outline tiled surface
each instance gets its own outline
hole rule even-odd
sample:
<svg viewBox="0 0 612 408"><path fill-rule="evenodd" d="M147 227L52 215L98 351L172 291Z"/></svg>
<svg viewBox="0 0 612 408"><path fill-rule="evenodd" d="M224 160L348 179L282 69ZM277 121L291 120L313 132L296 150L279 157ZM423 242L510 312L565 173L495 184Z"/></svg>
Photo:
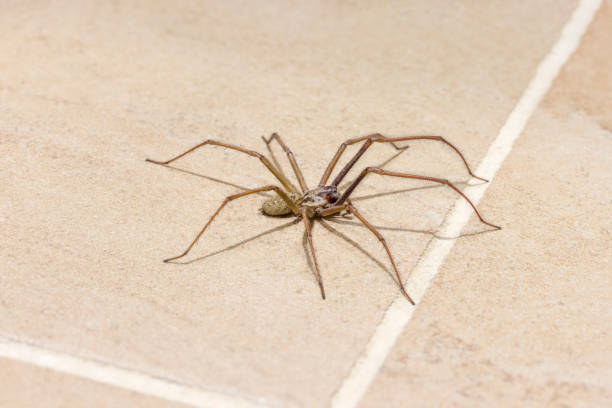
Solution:
<svg viewBox="0 0 612 408"><path fill-rule="evenodd" d="M459 241L362 402L361 407L406 407L418 400L418 406L541 406L602 407L612 405L612 322L610 266L612 262L611 171L612 135L605 125L612 120L612 106L609 101L612 61L601 57L601 52L612 39L612 3L606 2L583 39L583 44L566 66L510 154L482 202L496 220L503 220L504 230L499 233L470 237Z"/></svg>
<svg viewBox="0 0 612 408"><path fill-rule="evenodd" d="M612 2L608 0L603 2L598 15L591 25L574 57L560 74L557 81L558 85L551 89L549 96L543 103L543 108L552 115L563 117L580 112L594 121L602 128L608 131L612 131L612 98L608 97L612 94L612 62L606 52L601 52L612 42Z"/></svg>
<svg viewBox="0 0 612 408"><path fill-rule="evenodd" d="M0 407L13 408L50 407L135 407L170 408L185 408L186 406L124 390L47 369L36 367L28 364L0 358Z"/></svg>
<svg viewBox="0 0 612 408"><path fill-rule="evenodd" d="M341 140L375 131L391 134L444 134L464 150L470 163L477 164L575 7L575 1L455 3L403 2L346 4L269 2L167 3L30 2L8 4L0 16L0 23L13 34L0 40L0 151L7 164L0 171L3 193L11 199L0 202L0 217L4 232L0 253L7 266L0 280L0 334L172 379L207 390L263 398L273 404L315 406L327 402L365 346L382 313L399 291L388 274L384 252L368 232L345 221L329 224L351 240L318 224L313 231L329 299L321 301L305 254L301 225L290 225L266 235L259 234L292 221L265 218L257 213L262 198L234 202L222 215L185 265L164 265L160 259L181 252L224 197L238 188L200 177L144 163L144 157L166 158L205 138L214 137L265 152L258 136L278 130L295 152L309 182L314 185ZM403 274L407 275L456 196L440 188L431 188L355 201L369 218L383 229ZM242 186L257 187L273 181L257 161L211 148L176 166ZM388 167L463 180L466 175L453 155L431 144L415 145ZM511 225L507 188L494 183L480 207L487 218ZM461 239L460 245L482 244L482 260L496 259L513 229ZM361 197L420 186L372 177L355 194ZM476 293L470 279L463 279L463 291L454 282L447 295L449 304ZM363 165L383 162L394 150L381 147L364 157ZM556 123L557 113L544 117L537 116L561 133L571 125ZM441 291L434 288L415 315L439 304L428 299ZM573 102L581 106L588 98L575 83ZM474 267L481 276L491 275L486 265ZM365 402L376 400L377 382ZM455 269L465 266L465 259L457 259ZM592 145L583 145L585 158Z"/></svg>

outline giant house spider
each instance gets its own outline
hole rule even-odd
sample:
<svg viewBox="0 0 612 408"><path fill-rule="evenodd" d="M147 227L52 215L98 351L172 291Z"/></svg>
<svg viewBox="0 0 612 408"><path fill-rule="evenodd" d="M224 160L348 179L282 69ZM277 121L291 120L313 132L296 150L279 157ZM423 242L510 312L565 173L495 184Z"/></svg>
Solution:
<svg viewBox="0 0 612 408"><path fill-rule="evenodd" d="M448 186L464 198L471 206L481 222L496 229L502 228L484 220L471 200L459 189L446 179L390 171L377 167L367 167L361 171L355 180L343 191L339 191L339 184L368 148L375 143L388 143L401 150L395 143L416 140L426 140L442 142L452 148L460 157L470 175L485 182L489 181L473 174L462 153L452 144L441 136L421 136L387 137L380 134L375 134L349 139L341 144L325 170L317 187L310 189L307 184L292 152L277 133L273 133L269 139L262 137L267 146L276 139L286 154L299 184L299 189L293 186L287 177L262 154L235 145L213 140L207 140L166 161L145 160L155 164L166 165L206 145L212 145L238 151L259 159L262 163L278 180L282 186L270 185L249 190L226 197L185 251L179 255L163 260L167 262L183 257L190 251L222 209L233 200L253 194L269 191L274 191L278 196L266 200L262 206L263 213L269 216L279 216L292 215L303 220L310 249L314 263L316 275L322 298L325 299L325 291L312 239L311 226L312 220L337 215L342 212L349 213L353 215L376 236L383 246L388 256L396 276L402 294L414 305L414 302L405 289L393 257L385 240L375 227L367 221L350 200L350 196L362 180L370 173L386 176L429 181ZM347 146L364 141L363 145L332 181L328 183L329 178Z"/></svg>

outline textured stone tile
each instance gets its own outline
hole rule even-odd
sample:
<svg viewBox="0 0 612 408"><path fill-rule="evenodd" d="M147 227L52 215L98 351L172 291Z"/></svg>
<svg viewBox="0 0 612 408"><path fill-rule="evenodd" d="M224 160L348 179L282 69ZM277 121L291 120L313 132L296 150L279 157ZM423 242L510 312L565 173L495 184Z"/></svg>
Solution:
<svg viewBox="0 0 612 408"><path fill-rule="evenodd" d="M45 407L141 407L178 408L187 406L160 399L142 395L138 393L72 376L36 366L7 359L0 358L0 407L23 408Z"/></svg>
<svg viewBox="0 0 612 408"><path fill-rule="evenodd" d="M316 224L313 232L329 300L321 301L305 251L302 225L259 215L260 196L230 204L193 252L187 265L162 265L161 259L181 252L224 198L240 190L235 186L145 163L144 157L167 158L210 136L265 152L259 136L276 130L285 136L312 187L338 146L344 139L377 131L389 134L443 134L462 148L471 164L477 164L571 14L576 2L367 2L359 3L299 2L162 2L53 2L8 3L0 16L0 23L12 36L0 38L0 151L5 163L1 171L3 195L10 199L0 201L3 241L0 251L5 268L0 280L0 331L10 336L142 371L207 389L262 398L287 405L318 406L327 401L359 355L387 306L400 292L389 274L388 260L375 237L351 220L329 223L338 233ZM375 225L381 226L403 274L407 275L456 196L445 189L370 177L355 193L355 202ZM256 160L213 148L176 163L178 167L240 186L258 187L275 181ZM388 168L465 180L465 172L455 155L432 143L414 144ZM381 146L363 157L362 166L384 162L395 150ZM496 201L486 201L481 210L491 218ZM373 194L395 193L366 199Z"/></svg>
<svg viewBox="0 0 612 408"><path fill-rule="evenodd" d="M481 203L495 220L502 222L504 229L498 233L477 235L459 241L362 402L361 407L448 406L527 406L584 407L612 405L612 284L610 280L612 215L610 211L612 178L610 167L612 145L609 131L603 127L612 119L612 113L594 102L608 99L608 84L584 79L599 75L603 79L612 69L612 58L600 55L609 43L612 12L611 2L606 2L583 38L583 43L564 69L510 154Z"/></svg>

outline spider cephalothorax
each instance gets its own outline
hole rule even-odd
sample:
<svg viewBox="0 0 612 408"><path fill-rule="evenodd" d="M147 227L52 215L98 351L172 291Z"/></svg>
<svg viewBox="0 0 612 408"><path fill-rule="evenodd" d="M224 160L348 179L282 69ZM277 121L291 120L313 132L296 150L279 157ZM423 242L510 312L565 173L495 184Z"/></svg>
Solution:
<svg viewBox="0 0 612 408"><path fill-rule="evenodd" d="M464 157L456 147L440 136L418 136L388 137L376 134L350 139L342 143L323 174L318 187L309 190L293 154L275 132L269 139L262 138L267 145L276 139L286 153L300 187L300 191L294 187L287 177L262 154L234 145L212 140L207 140L164 162L147 159L147 161L157 164L166 165L205 145L214 145L238 151L259 159L264 165L278 180L283 187L272 185L248 190L227 197L185 251L180 255L163 260L167 262L183 257L188 253L224 206L234 200L249 195L273 190L278 196L267 200L262 204L262 213L272 216L295 215L303 220L315 267L316 276L323 299L325 299L325 292L313 244L310 224L314 218L323 218L346 212L353 214L360 222L374 234L385 248L396 276L398 284L402 292L410 302L415 304L406 291L393 258L385 240L375 227L368 222L352 204L349 197L360 182L370 173L402 178L430 181L445 185L453 189L469 203L482 223L498 229L499 227L484 220L472 202L454 185L447 180L433 177L388 171L377 167L365 167L341 194L337 191L339 184L354 165L370 146L375 143L387 143L399 150L406 149L395 146L395 142L418 140L428 140L441 142L452 148L461 158L468 172L472 177L487 181L473 174ZM355 155L341 170L330 185L326 185L329 178L346 147L364 140L363 145Z"/></svg>
<svg viewBox="0 0 612 408"><path fill-rule="evenodd" d="M288 198L299 208L306 208L310 219L317 214L317 210L321 210L329 208L332 204L336 202L339 197L336 186L324 186L309 190L301 194L291 192L287 194ZM282 197L278 196L267 199L262 205L262 211L265 215L274 216L284 216L292 213L292 209Z"/></svg>
<svg viewBox="0 0 612 408"><path fill-rule="evenodd" d="M313 211L319 209L324 209L328 208L338 200L339 196L336 186L321 186L314 189L306 191L302 197L296 202L301 206L307 207Z"/></svg>

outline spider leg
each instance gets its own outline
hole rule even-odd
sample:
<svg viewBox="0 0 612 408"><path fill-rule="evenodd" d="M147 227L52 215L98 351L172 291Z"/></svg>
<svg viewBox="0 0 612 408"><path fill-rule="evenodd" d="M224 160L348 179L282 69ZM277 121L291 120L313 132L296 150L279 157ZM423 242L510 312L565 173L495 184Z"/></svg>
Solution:
<svg viewBox="0 0 612 408"><path fill-rule="evenodd" d="M384 138L384 136L380 134L372 134L365 136L349 139L341 144L336 153L330 162L323 175L320 181L319 186L325 186L329 177L337 163L347 146L366 140L366 141L360 150L357 157L353 159L356 163L357 160L365 151L372 143L375 139ZM391 145L397 150L405 150L408 146L402 148L398 147L395 143L391 142ZM349 168L345 173L349 171L352 164ZM338 183L333 185L339 184L338 180Z"/></svg>
<svg viewBox="0 0 612 408"><path fill-rule="evenodd" d="M146 158L146 161L149 162L160 165L166 165L184 156L205 145L214 145L227 148L238 151L259 159L274 175L289 192L295 192L295 190L287 178L283 176L265 156L257 152L234 145L221 142L209 139L166 161L159 161Z"/></svg>
<svg viewBox="0 0 612 408"><path fill-rule="evenodd" d="M349 186L338 200L333 204L336 206L340 205L346 201L357 186L364 178L368 173L373 173L395 177L432 181L438 183L447 185L459 194L468 202L475 212L481 222L496 229L501 229L501 227L488 222L483 219L476 207L468 197L458 188L446 179L437 178L426 176L416 175L394 172L374 167L368 167L362 171L353 183Z"/></svg>
<svg viewBox="0 0 612 408"><path fill-rule="evenodd" d="M441 136L415 136L393 137L388 137L378 134L368 136L350 140L342 144L340 148L332 160L326 171L322 180L326 182L328 177L338 160L340 155L345 149L345 144L351 144L361 140L367 139L361 148L349 162L345 166L336 177L332 183L332 185L337 186L342 180L358 160L373 143L391 143L396 149L400 149L395 144L395 142L399 142L415 140L429 140L442 142L450 147L459 155L465 166L469 174L473 177L481 180L487 182L488 180L475 175L471 170L465 158L458 148Z"/></svg>
<svg viewBox="0 0 612 408"><path fill-rule="evenodd" d="M488 180L478 176L473 173L464 156L458 148L443 137L441 136L408 136L404 137L386 137L373 141L379 143L390 143L406 141L417 140L424 140L437 141L445 144L454 150L459 156L463 162L467 171L471 176L484 182L488 182Z"/></svg>
<svg viewBox="0 0 612 408"><path fill-rule="evenodd" d="M340 212L343 210L347 209L347 205L346 204L342 204L342 205L333 206L325 209L320 208L316 210L316 214L321 217L326 217Z"/></svg>
<svg viewBox="0 0 612 408"><path fill-rule="evenodd" d="M307 192L308 188L302 173L291 150L285 144L277 133L273 133L268 139L262 136L263 141L265 142L268 147L275 138L286 154L302 190L302 192Z"/></svg>
<svg viewBox="0 0 612 408"><path fill-rule="evenodd" d="M398 151L399 152L395 153L386 160L383 162L374 167L383 168L394 160L402 154L409 146L405 146L401 148L398 148L398 147L394 145ZM343 190L351 184L353 183L354 179L352 180L346 181L340 185L338 186L338 190Z"/></svg>
<svg viewBox="0 0 612 408"><path fill-rule="evenodd" d="M177 256L165 259L164 262L168 262L185 256L192 248L219 213L228 203L234 200L248 195L266 191L274 190L287 204L292 210L296 216L300 214L300 211L283 190L276 186L267 186L265 187L258 188L235 194L227 197L213 214L209 220L191 243L183 253Z"/></svg>
<svg viewBox="0 0 612 408"><path fill-rule="evenodd" d="M269 156L272 162L275 167L279 172L280 173L292 183L292 186L295 191L298 191L298 189L291 179L285 174L284 170L278 160L275 153L271 147L270 148L270 144L266 144L266 147L269 154ZM264 139L263 135L262 137L262 141Z"/></svg>
<svg viewBox="0 0 612 408"><path fill-rule="evenodd" d="M313 260L315 266L316 276L321 293L322 298L324 299L326 298L323 284L322 279L320 272L318 263L315 252L314 246L312 240L312 234L311 230L310 221L305 208L302 208L301 211L302 218L305 226L308 242L310 247Z"/></svg>
<svg viewBox="0 0 612 408"><path fill-rule="evenodd" d="M389 248L386 243L384 237L377 231L375 227L370 224L357 210L350 201L348 201L346 206L351 213L357 218L376 236L383 246L388 255L397 278L398 283L400 287L402 293L408 300L411 304L415 305L415 303L406 291L394 260Z"/></svg>

